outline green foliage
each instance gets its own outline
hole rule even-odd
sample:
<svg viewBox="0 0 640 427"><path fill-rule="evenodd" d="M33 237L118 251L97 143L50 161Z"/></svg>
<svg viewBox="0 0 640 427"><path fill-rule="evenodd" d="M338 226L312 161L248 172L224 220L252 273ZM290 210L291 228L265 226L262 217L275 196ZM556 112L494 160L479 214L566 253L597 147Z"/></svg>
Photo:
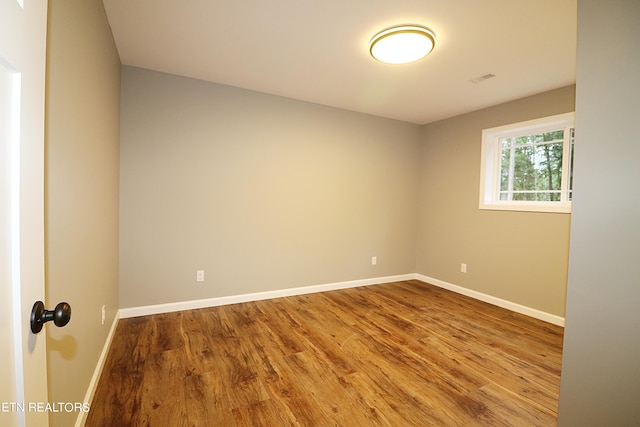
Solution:
<svg viewBox="0 0 640 427"><path fill-rule="evenodd" d="M501 200L550 201L559 201L560 197L562 170L563 144L564 130L510 138L501 139L501 167L500 196Z"/></svg>

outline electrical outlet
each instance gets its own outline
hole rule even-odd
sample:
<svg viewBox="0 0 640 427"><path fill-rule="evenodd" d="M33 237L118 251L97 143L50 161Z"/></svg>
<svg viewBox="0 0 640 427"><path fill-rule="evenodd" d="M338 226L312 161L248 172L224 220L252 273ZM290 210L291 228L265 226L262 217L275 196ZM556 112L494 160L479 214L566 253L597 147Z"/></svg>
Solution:
<svg viewBox="0 0 640 427"><path fill-rule="evenodd" d="M205 271L203 270L197 270L196 275L196 281L199 282L204 282L205 280Z"/></svg>
<svg viewBox="0 0 640 427"><path fill-rule="evenodd" d="M461 263L460 271L463 273L467 273L467 264L465 263Z"/></svg>
<svg viewBox="0 0 640 427"><path fill-rule="evenodd" d="M377 265L377 256L372 256L371 261L371 265L375 265L373 266Z"/></svg>
<svg viewBox="0 0 640 427"><path fill-rule="evenodd" d="M103 305L101 311L101 317L102 325L104 325L106 318L106 305Z"/></svg>

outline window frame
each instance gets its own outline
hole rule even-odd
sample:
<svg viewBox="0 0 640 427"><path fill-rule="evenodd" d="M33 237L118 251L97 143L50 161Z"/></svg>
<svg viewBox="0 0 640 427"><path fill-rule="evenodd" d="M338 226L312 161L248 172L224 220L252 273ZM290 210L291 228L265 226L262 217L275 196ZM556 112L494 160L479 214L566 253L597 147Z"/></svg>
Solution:
<svg viewBox="0 0 640 427"><path fill-rule="evenodd" d="M569 194L571 149L571 128L575 129L575 113L571 112L492 128L482 130L480 190L479 195L479 209L534 212L565 213L571 213L571 200L563 200ZM564 129L562 173L561 201L510 201L500 200L500 185L501 139L555 131Z"/></svg>

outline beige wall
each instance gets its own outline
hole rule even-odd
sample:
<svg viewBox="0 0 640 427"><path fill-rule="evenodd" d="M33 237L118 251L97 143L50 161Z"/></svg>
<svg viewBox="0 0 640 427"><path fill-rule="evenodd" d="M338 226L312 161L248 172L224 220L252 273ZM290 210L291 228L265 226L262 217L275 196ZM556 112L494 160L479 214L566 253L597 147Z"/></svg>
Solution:
<svg viewBox="0 0 640 427"><path fill-rule="evenodd" d="M48 305L53 306L60 301L68 301L72 308L72 319L65 328L48 327L49 400L53 402L82 402L118 306L118 182L119 142L119 84L120 66L101 0L51 0L49 7L48 34L48 61L46 99L46 287ZM52 426L73 426L77 414L52 413ZM106 324L101 325L101 308L104 303L107 308Z"/></svg>
<svg viewBox="0 0 640 427"><path fill-rule="evenodd" d="M121 308L250 293L409 273L415 270L415 236L417 209L419 126L220 85L123 66L121 153L120 301ZM205 270L205 283L195 282L197 269ZM378 256L378 266L371 266L371 256Z"/></svg>
<svg viewBox="0 0 640 427"><path fill-rule="evenodd" d="M417 273L558 316L564 317L567 272L570 214L533 213L479 210L478 206L480 170L481 133L483 129L567 112L574 111L574 87L572 86L515 101L430 124L424 126L420 159L420 187L417 258ZM460 272L460 263L466 263L468 268L466 275Z"/></svg>

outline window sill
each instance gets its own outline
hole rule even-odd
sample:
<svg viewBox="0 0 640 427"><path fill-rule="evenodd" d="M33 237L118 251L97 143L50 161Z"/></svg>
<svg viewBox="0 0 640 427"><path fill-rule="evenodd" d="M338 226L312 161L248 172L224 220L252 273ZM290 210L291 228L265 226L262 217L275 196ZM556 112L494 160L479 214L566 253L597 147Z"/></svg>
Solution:
<svg viewBox="0 0 640 427"><path fill-rule="evenodd" d="M571 212L571 203L555 203L551 205L543 203L538 204L524 203L511 202L507 203L493 203L489 204L480 202L479 209L484 210L518 211L525 212L559 213L570 214Z"/></svg>

